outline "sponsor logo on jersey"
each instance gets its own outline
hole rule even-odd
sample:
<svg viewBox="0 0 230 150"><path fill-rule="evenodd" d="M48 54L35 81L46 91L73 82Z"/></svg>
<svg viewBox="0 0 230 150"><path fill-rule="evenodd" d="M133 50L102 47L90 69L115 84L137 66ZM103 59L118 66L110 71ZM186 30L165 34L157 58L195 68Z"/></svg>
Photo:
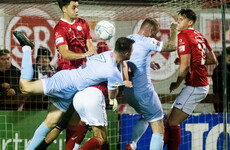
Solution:
<svg viewBox="0 0 230 150"><path fill-rule="evenodd" d="M152 39L151 43L154 45L159 46L160 44L160 42L155 39Z"/></svg>
<svg viewBox="0 0 230 150"><path fill-rule="evenodd" d="M185 50L185 45L181 45L183 46L179 46L179 52L184 52Z"/></svg>
<svg viewBox="0 0 230 150"><path fill-rule="evenodd" d="M56 45L60 44L64 42L64 38L62 37L60 37L56 39Z"/></svg>

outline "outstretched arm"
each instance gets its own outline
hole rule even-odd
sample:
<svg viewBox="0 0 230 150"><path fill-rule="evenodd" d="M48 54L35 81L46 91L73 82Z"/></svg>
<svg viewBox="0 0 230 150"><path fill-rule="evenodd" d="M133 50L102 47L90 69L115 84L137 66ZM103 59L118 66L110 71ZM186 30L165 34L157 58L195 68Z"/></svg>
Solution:
<svg viewBox="0 0 230 150"><path fill-rule="evenodd" d="M176 24L175 22L171 24L170 29L170 37L168 42L164 43L163 42L163 46L162 51L164 52L168 52L175 51L176 49L177 32L177 22Z"/></svg>
<svg viewBox="0 0 230 150"><path fill-rule="evenodd" d="M88 51L85 53L76 53L69 50L68 45L60 45L58 48L59 51L63 58L67 60L72 60L81 59L91 55L95 53L92 53L94 52Z"/></svg>
<svg viewBox="0 0 230 150"><path fill-rule="evenodd" d="M87 39L86 44L87 48L87 52L91 54L97 54L97 52L93 44L92 39Z"/></svg>
<svg viewBox="0 0 230 150"><path fill-rule="evenodd" d="M130 87L132 87L132 83L133 82L129 81L128 66L127 64L124 60L122 63L123 77L123 82L125 86L126 87L132 88Z"/></svg>

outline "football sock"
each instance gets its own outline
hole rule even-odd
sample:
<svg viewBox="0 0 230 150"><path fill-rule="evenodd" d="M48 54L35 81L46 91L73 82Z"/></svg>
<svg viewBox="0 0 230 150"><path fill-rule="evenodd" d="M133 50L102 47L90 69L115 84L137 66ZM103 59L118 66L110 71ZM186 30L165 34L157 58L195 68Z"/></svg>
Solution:
<svg viewBox="0 0 230 150"><path fill-rule="evenodd" d="M138 142L138 141L145 132L148 127L149 123L142 118L141 117L133 128L132 133L132 141L136 143Z"/></svg>
<svg viewBox="0 0 230 150"><path fill-rule="evenodd" d="M52 129L47 128L45 124L44 125L44 121L36 130L30 143L26 150L33 150L44 140L46 136L51 130Z"/></svg>
<svg viewBox="0 0 230 150"><path fill-rule="evenodd" d="M150 143L150 150L163 150L163 143L164 145L163 139L163 135L161 134L152 134L152 137Z"/></svg>
<svg viewBox="0 0 230 150"><path fill-rule="evenodd" d="M167 149L170 150L178 150L180 145L181 139L181 131L180 126L168 126L169 133L168 136L168 142Z"/></svg>
<svg viewBox="0 0 230 150"><path fill-rule="evenodd" d="M92 138L83 145L79 150L100 150L103 142L102 143L103 139L98 137L94 137Z"/></svg>
<svg viewBox="0 0 230 150"><path fill-rule="evenodd" d="M79 145L80 145L84 138L88 130L88 126L83 122L80 121L77 125L73 126L68 126L66 130L66 150L71 150L75 147L75 143Z"/></svg>
<svg viewBox="0 0 230 150"><path fill-rule="evenodd" d="M164 147L167 143L168 145L168 133L169 135L168 126L166 122L164 124L164 130L165 128L164 133Z"/></svg>
<svg viewBox="0 0 230 150"><path fill-rule="evenodd" d="M31 57L32 51L30 46L25 46L21 49L23 50L23 54L21 68L21 74L20 78L23 79L25 79L31 81L33 77L33 73L32 60L32 55Z"/></svg>

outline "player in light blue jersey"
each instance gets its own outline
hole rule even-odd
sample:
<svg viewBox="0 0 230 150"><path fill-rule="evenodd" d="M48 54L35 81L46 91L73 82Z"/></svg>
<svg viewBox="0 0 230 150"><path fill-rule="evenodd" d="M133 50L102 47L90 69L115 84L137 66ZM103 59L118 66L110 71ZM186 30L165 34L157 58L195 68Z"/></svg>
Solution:
<svg viewBox="0 0 230 150"><path fill-rule="evenodd" d="M87 61L86 64L77 69L69 70L64 70L57 73L50 78L40 80L32 81L31 80L33 76L33 72L31 56L31 49L33 48L33 44L22 34L16 34L15 36L18 40L20 44L23 48L23 54L21 74L20 81L20 90L25 94L44 94L50 96L53 100L53 105L63 111L59 113L54 115L50 114L54 117L51 119L59 120L63 112L65 112L72 101L74 95L79 91L83 90L89 86L98 84L104 81L108 81L108 96L111 101L116 101L117 87L123 85L122 68L120 64L125 60L127 60L130 58L132 51L133 40L123 37L119 38L116 42L114 51L104 52L104 53L87 57ZM48 133L50 129L49 129L46 126ZM46 136L44 135L38 135L41 136ZM53 127L56 125L54 123Z"/></svg>
<svg viewBox="0 0 230 150"><path fill-rule="evenodd" d="M164 132L163 117L163 113L161 104L157 94L155 91L151 80L150 73L151 52L155 51L158 52L170 52L176 50L176 38L177 32L175 23L172 23L171 27L171 35L169 41L166 43L160 42L155 39L156 35L159 30L159 24L156 20L151 18L146 18L142 24L140 29L137 34L132 34L127 37L135 41L133 45L133 52L129 61L128 62L130 68L133 73L133 77L131 79L134 88L125 88L124 91L125 99L128 103L131 106L140 114L143 116L141 118L134 127L132 135L132 142L126 146L126 150L132 150L136 149L136 144L139 139L143 134L149 125L150 125L153 132L150 144L150 150L163 150L163 136Z"/></svg>

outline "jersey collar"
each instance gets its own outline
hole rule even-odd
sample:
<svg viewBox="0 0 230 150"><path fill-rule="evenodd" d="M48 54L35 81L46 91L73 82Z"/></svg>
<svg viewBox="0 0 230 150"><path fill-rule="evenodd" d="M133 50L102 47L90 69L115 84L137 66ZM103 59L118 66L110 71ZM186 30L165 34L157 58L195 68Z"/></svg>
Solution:
<svg viewBox="0 0 230 150"><path fill-rule="evenodd" d="M75 20L72 22L70 22L62 18L61 17L61 21L62 21L71 25L75 23L76 20Z"/></svg>

